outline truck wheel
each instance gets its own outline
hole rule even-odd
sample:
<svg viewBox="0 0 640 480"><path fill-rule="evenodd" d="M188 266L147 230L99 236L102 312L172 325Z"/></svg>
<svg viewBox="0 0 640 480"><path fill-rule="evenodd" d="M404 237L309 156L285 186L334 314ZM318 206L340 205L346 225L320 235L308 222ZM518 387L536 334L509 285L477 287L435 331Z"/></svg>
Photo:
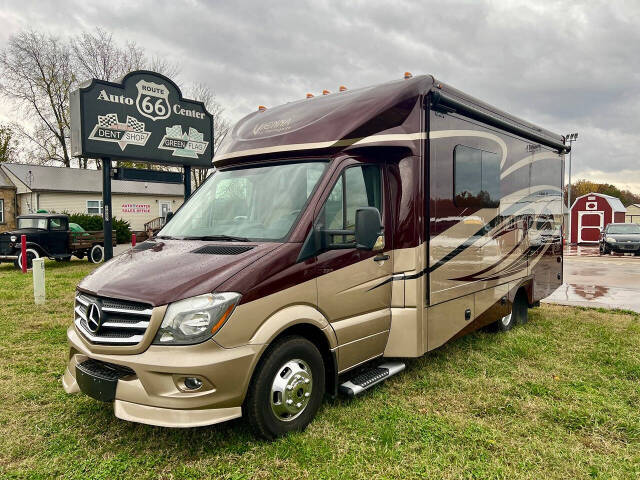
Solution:
<svg viewBox="0 0 640 480"><path fill-rule="evenodd" d="M100 263L104 260L104 248L100 245L97 244L93 246L89 252L88 257L88 261L95 264Z"/></svg>
<svg viewBox="0 0 640 480"><path fill-rule="evenodd" d="M267 439L273 439L292 431L303 431L315 416L321 404L325 391L325 370L322 356L317 348L307 339L297 336L289 336L278 340L268 348L255 371L251 382L245 403L248 421L255 433Z"/></svg>
<svg viewBox="0 0 640 480"><path fill-rule="evenodd" d="M34 249L30 248L26 250L27 262L27 268L31 270L33 259L40 257L39 252ZM18 269L22 269L22 252L20 252L17 259L14 262L14 266Z"/></svg>

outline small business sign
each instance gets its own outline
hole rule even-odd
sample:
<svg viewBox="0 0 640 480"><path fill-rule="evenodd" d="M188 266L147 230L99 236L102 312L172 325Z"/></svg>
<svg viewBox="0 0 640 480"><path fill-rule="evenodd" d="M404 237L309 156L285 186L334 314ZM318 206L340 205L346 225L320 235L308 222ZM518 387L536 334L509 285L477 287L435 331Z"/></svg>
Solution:
<svg viewBox="0 0 640 480"><path fill-rule="evenodd" d="M151 212L151 206L148 204L135 204L127 203L122 205L122 213L146 214Z"/></svg>
<svg viewBox="0 0 640 480"><path fill-rule="evenodd" d="M174 82L158 73L142 71L128 73L118 84L95 79L84 84L70 96L72 156L81 157L123 159L161 164L210 167L212 162L213 119L203 103L182 98L181 92Z"/></svg>

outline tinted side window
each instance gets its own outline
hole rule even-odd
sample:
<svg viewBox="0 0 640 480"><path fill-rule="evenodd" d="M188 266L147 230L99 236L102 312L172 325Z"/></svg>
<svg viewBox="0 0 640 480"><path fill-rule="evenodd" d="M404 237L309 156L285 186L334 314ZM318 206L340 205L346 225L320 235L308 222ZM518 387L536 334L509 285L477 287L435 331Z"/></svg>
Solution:
<svg viewBox="0 0 640 480"><path fill-rule="evenodd" d="M500 160L497 154L468 147L459 144L454 150L454 201L457 207L491 208L498 208L500 199Z"/></svg>
<svg viewBox="0 0 640 480"><path fill-rule="evenodd" d="M381 189L381 173L378 166L358 166L346 169L337 181L319 215L318 223L322 228L332 230L353 230L355 226L355 216L357 208L372 206L382 212ZM339 236L334 237L334 243L354 241L353 235Z"/></svg>

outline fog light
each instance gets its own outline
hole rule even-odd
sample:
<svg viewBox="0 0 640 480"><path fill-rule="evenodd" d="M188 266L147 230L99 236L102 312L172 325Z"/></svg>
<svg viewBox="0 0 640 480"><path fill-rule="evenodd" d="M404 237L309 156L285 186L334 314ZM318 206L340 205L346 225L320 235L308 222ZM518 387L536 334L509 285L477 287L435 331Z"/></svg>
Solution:
<svg viewBox="0 0 640 480"><path fill-rule="evenodd" d="M196 390L202 387L202 383L203 384L201 380L195 377L186 377L184 380L184 384L187 389L192 390Z"/></svg>

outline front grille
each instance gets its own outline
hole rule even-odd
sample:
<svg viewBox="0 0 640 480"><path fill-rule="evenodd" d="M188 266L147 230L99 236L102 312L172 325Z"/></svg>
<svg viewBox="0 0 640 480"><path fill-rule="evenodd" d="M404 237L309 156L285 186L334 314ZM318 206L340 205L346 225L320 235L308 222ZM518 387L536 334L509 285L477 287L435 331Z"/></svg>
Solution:
<svg viewBox="0 0 640 480"><path fill-rule="evenodd" d="M93 376L108 380L117 380L122 377L135 375L135 371L127 366L119 365L114 364L93 359L87 359L76 367Z"/></svg>
<svg viewBox="0 0 640 480"><path fill-rule="evenodd" d="M145 304L117 299L97 297L78 292L75 301L75 325L85 338L94 344L115 345L135 345L141 342L149 325L152 312L152 306Z"/></svg>

